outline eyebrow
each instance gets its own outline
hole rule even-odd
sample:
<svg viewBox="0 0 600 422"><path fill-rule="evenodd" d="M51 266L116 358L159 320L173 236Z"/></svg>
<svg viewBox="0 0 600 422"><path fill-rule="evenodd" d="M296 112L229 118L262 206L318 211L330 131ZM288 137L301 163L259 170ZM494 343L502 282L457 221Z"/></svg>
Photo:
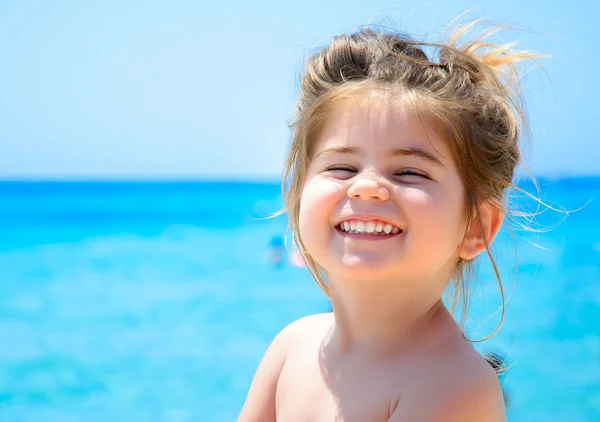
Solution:
<svg viewBox="0 0 600 422"><path fill-rule="evenodd" d="M430 162L435 165L444 167L441 161L431 153L419 148L396 148L388 151L387 155L391 157L406 156L411 156L420 158ZM351 154L355 155L360 153L360 149L355 147L335 147L319 152L315 158L321 155L326 153L330 153Z"/></svg>

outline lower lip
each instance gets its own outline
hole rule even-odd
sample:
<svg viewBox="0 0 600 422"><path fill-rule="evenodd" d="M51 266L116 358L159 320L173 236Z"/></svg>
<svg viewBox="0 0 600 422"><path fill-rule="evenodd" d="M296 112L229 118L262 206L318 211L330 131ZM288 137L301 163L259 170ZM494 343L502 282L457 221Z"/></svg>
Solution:
<svg viewBox="0 0 600 422"><path fill-rule="evenodd" d="M370 241L374 241L387 240L401 235L404 231L401 231L395 234L382 235L362 234L358 234L348 233L344 231L337 227L336 226L336 230L344 237L355 239Z"/></svg>

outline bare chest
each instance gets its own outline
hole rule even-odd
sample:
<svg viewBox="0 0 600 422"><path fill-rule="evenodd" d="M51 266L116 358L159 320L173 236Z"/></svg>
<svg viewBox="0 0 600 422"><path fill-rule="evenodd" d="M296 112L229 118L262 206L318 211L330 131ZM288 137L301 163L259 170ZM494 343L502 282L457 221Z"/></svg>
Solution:
<svg viewBox="0 0 600 422"><path fill-rule="evenodd" d="M393 387L389 376L381 378L377 372L368 368L360 368L328 366L309 356L295 358L287 362L280 375L277 392L277 422L387 422L398 401L395 393L397 389Z"/></svg>

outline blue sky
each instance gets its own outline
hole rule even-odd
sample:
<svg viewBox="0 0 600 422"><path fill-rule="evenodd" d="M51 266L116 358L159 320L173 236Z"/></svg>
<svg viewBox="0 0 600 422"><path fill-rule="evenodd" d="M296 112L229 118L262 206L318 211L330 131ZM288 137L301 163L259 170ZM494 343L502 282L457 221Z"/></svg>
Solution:
<svg viewBox="0 0 600 422"><path fill-rule="evenodd" d="M278 179L289 136L287 125L297 93L297 76L306 54L325 43L330 35L352 31L365 22L389 23L416 35L434 36L452 19L470 9L472 18L484 16L527 28L528 32L505 32L505 41L517 40L522 48L553 56L542 61L545 71L534 71L525 77L526 97L532 128L532 147L527 154L529 166L538 175L566 176L598 174L600 106L598 32L594 22L600 14L600 2L497 1L493 2L453 1L408 2L371 0L317 1L230 1L226 2L186 1L60 1L16 2L0 1L0 179Z"/></svg>

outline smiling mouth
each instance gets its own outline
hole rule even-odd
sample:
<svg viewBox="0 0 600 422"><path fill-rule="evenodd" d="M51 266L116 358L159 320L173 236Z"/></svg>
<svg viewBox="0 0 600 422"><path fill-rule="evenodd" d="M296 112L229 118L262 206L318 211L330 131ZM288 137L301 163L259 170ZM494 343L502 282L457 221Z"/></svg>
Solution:
<svg viewBox="0 0 600 422"><path fill-rule="evenodd" d="M336 228L340 231L346 234L385 237L390 237L404 232L399 228L389 223L381 221L371 221L347 220L337 225Z"/></svg>
<svg viewBox="0 0 600 422"><path fill-rule="evenodd" d="M358 222L346 221L335 226L338 232L346 237L370 239L370 240L385 239L397 236L403 233L403 230L388 223Z"/></svg>
<svg viewBox="0 0 600 422"><path fill-rule="evenodd" d="M393 238L402 234L404 232L401 230L396 233L392 233L388 234L384 233L369 233L365 232L361 233L354 231L347 232L342 229L338 226L336 226L336 231L342 236L346 238L356 239L368 241L372 241L385 240Z"/></svg>

